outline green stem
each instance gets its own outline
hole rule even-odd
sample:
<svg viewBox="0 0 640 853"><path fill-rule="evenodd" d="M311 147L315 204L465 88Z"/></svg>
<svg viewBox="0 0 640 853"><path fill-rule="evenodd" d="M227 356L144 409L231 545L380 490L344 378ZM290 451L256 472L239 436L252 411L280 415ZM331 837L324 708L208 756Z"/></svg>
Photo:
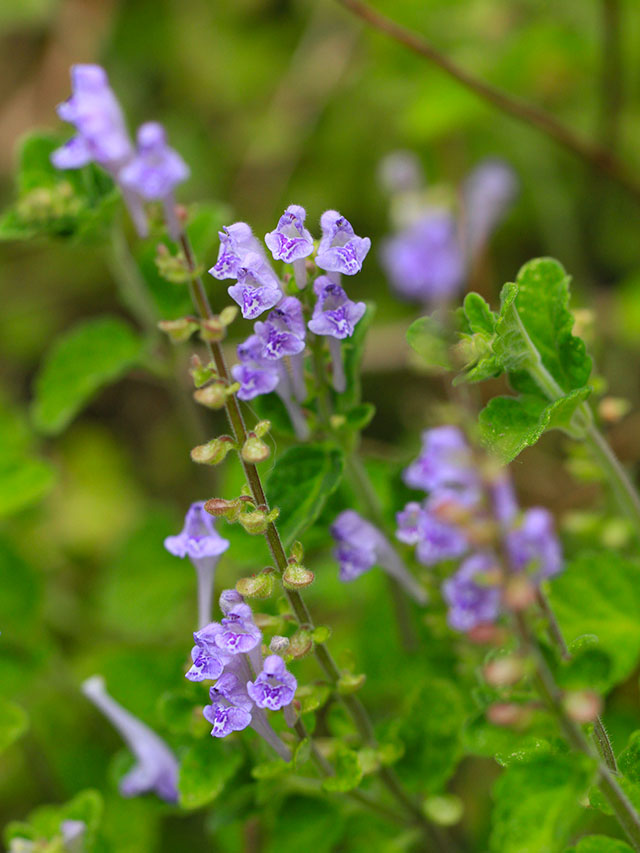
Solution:
<svg viewBox="0 0 640 853"><path fill-rule="evenodd" d="M599 755L595 753L578 724L567 715L562 702L562 695L553 678L552 674L522 613L515 613L514 619L521 646L534 662L534 678L538 691L549 710L556 719L562 732L573 749L595 760L597 764L598 782L602 792L608 801L620 825L627 835L634 849L640 852L640 818L629 800L610 770Z"/></svg>
<svg viewBox="0 0 640 853"><path fill-rule="evenodd" d="M378 775L392 795L406 808L411 804L411 813L427 837L433 838L434 829L417 805L411 799L390 769L382 766ZM364 743L375 748L377 744L372 723L361 701L353 693L340 696ZM238 447L242 447L247 437L247 433L242 414L235 395L230 395L226 398L225 409ZM286 553L276 526L272 521L264 533L277 569L282 574L288 566ZM342 674L325 644L314 643L314 653L321 667L336 690ZM269 507L258 470L255 465L247 462L239 455L256 506ZM202 279L194 274L190 289L194 304L201 318L206 319L213 317ZM291 590L284 590L299 624L313 629L313 622L307 606L299 592ZM210 342L208 348L220 378L230 385L230 376L222 348L218 342ZM183 232L178 239L190 270L195 273L196 264L187 235Z"/></svg>
<svg viewBox="0 0 640 853"><path fill-rule="evenodd" d="M621 508L634 525L636 535L640 536L640 498L630 478L605 438L593 424L587 429L585 441L604 472L615 494Z"/></svg>
<svg viewBox="0 0 640 853"><path fill-rule="evenodd" d="M562 659L566 661L571 660L571 655L550 603L542 590L538 590L537 601L546 619L550 638L557 649ZM593 724L593 737L599 752L609 769L614 773L618 772L617 764L614 751L601 717L597 716Z"/></svg>

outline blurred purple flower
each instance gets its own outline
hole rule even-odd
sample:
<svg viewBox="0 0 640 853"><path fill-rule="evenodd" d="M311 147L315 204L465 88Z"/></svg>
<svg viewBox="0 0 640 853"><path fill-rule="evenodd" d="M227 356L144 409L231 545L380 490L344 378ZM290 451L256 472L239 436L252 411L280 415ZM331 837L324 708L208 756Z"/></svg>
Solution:
<svg viewBox="0 0 640 853"><path fill-rule="evenodd" d="M488 577L495 567L495 558L491 553L479 552L468 557L453 576L444 581L442 588L443 596L449 607L448 622L451 627L459 631L466 632L481 624L494 622L499 616L501 593L498 587L490 585Z"/></svg>
<svg viewBox="0 0 640 853"><path fill-rule="evenodd" d="M104 714L118 731L137 760L135 766L120 781L120 791L123 796L131 797L153 790L161 798L169 802L177 802L178 798L177 784L178 768L178 761L166 743L145 724L115 701L106 691L104 680L99 676L93 676L85 681L82 686L82 691Z"/></svg>
<svg viewBox="0 0 640 853"><path fill-rule="evenodd" d="M465 262L454 217L444 210L430 209L417 221L386 240L382 245L381 261L393 287L399 295L411 301L429 305L449 300L460 291L465 275Z"/></svg>
<svg viewBox="0 0 640 853"><path fill-rule="evenodd" d="M562 550L556 534L553 517L545 508L536 507L525 511L521 519L506 536L506 545L512 568L517 572L526 571L538 582L552 577L560 573L563 568Z"/></svg>
<svg viewBox="0 0 640 853"><path fill-rule="evenodd" d="M518 184L514 171L506 162L496 159L487 159L474 168L465 179L462 189L462 193L465 253L471 260L487 241L511 205L517 194Z"/></svg>
<svg viewBox="0 0 640 853"><path fill-rule="evenodd" d="M479 483L478 475L474 469L471 451L461 430L453 426L442 426L427 430L422 433L422 447L419 457L405 469L403 476L404 482L410 487L428 492L445 487L463 490L477 490Z"/></svg>

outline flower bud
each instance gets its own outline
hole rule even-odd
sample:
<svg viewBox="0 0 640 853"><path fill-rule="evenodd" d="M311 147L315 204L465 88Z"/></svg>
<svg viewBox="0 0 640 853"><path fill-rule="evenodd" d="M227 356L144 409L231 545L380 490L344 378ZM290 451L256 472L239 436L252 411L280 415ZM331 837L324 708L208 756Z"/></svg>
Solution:
<svg viewBox="0 0 640 853"><path fill-rule="evenodd" d="M166 334L167 334L172 343L180 343L189 339L193 333L198 327L197 321L190 317L186 317L175 320L171 320L161 321L157 324L159 329Z"/></svg>
<svg viewBox="0 0 640 853"><path fill-rule="evenodd" d="M282 655L286 653L290 646L290 642L288 638L280 635L275 635L277 636L272 637L269 647L270 651L276 654Z"/></svg>
<svg viewBox="0 0 640 853"><path fill-rule="evenodd" d="M242 458L246 463L256 464L265 461L270 455L270 449L266 443L254 433L250 432L242 448L241 453Z"/></svg>
<svg viewBox="0 0 640 853"><path fill-rule="evenodd" d="M536 601L536 588L532 581L524 574L511 576L506 585L504 591L504 603L510 609L516 612L524 610L531 606Z"/></svg>
<svg viewBox="0 0 640 853"><path fill-rule="evenodd" d="M311 632L308 628L301 627L296 631L290 639L290 643L288 651L288 656L295 659L303 657L310 653L313 647L313 642Z"/></svg>
<svg viewBox="0 0 640 853"><path fill-rule="evenodd" d="M475 626L467 632L466 637L473 643L477 645L490 645L498 647L502 646L506 643L507 637L506 631L500 626L490 623L482 623Z"/></svg>
<svg viewBox="0 0 640 853"><path fill-rule="evenodd" d="M484 677L488 684L498 687L509 686L518 682L522 677L524 673L524 668L522 660L514 655L508 655L495 658L485 664L483 671Z"/></svg>
<svg viewBox="0 0 640 853"><path fill-rule="evenodd" d="M216 382L203 388L196 390L193 395L196 402L208 408L215 409L220 409L224 407L226 402L226 389L224 383L220 382Z"/></svg>
<svg viewBox="0 0 640 853"><path fill-rule="evenodd" d="M343 695L352 694L361 688L364 684L366 680L366 675L363 673L357 675L349 672L345 672L340 677L337 683L338 692Z"/></svg>
<svg viewBox="0 0 640 853"><path fill-rule="evenodd" d="M617 397L607 396L601 399L598 405L598 414L603 420L610 424L614 424L620 421L629 411L631 407L630 401L626 399Z"/></svg>
<svg viewBox="0 0 640 853"><path fill-rule="evenodd" d="M156 267L161 277L170 282L176 284L186 284L202 274L204 270L200 265L192 270L183 252L181 251L174 255L162 243L163 249L158 248L155 260Z"/></svg>
<svg viewBox="0 0 640 853"><path fill-rule="evenodd" d="M263 510L257 509L252 511L244 512L238 515L237 519L248 534L255 535L262 534L266 531L269 521L266 513Z"/></svg>
<svg viewBox="0 0 640 853"><path fill-rule="evenodd" d="M255 426L253 431L258 438L262 438L268 433L271 428L271 421L265 419L258 422Z"/></svg>
<svg viewBox="0 0 640 853"><path fill-rule="evenodd" d="M200 464L216 465L223 461L229 451L234 448L234 443L232 438L228 436L217 437L203 445L197 446L192 449L190 454L193 461Z"/></svg>
<svg viewBox="0 0 640 853"><path fill-rule="evenodd" d="M201 321L200 328L200 336L203 341L212 342L219 342L223 340L226 334L225 326L220 321L219 317L215 316L212 316Z"/></svg>
<svg viewBox="0 0 640 853"><path fill-rule="evenodd" d="M235 319L238 313L238 307L234 305L229 305L224 308L221 312L219 316L219 320L221 324L225 327L229 326Z"/></svg>
<svg viewBox="0 0 640 853"><path fill-rule="evenodd" d="M243 502L241 498L237 498L231 501L220 498L213 498L205 502L204 509L210 514L217 517L224 516L230 523L236 520L241 511Z"/></svg>
<svg viewBox="0 0 640 853"><path fill-rule="evenodd" d="M565 696L563 702L564 707L569 717L576 722L580 724L584 724L592 722L602 711L602 702L601 698L595 691L589 690L568 692Z"/></svg>
<svg viewBox="0 0 640 853"><path fill-rule="evenodd" d="M298 563L290 563L285 570L282 577L282 582L285 589L292 590L300 590L304 589L312 584L314 580L314 573Z"/></svg>
<svg viewBox="0 0 640 853"><path fill-rule="evenodd" d="M237 581L236 586L237 592L245 598L265 599L270 597L274 591L276 577L273 569L267 569L257 575L242 578Z"/></svg>
<svg viewBox="0 0 640 853"><path fill-rule="evenodd" d="M199 357L194 354L191 358L189 371L196 387L199 388L206 384L213 379L217 377L217 371L213 363L203 365Z"/></svg>
<svg viewBox="0 0 640 853"><path fill-rule="evenodd" d="M531 718L531 710L525 706L520 704L503 702L498 702L491 705L487 710L487 719L493 724L498 726L521 729L526 727Z"/></svg>

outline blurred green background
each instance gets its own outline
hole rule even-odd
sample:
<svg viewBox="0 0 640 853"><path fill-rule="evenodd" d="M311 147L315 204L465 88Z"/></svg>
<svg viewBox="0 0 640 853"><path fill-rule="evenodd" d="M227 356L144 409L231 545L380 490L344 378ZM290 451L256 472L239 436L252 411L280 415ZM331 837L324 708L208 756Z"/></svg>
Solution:
<svg viewBox="0 0 640 853"><path fill-rule="evenodd" d="M397 148L413 150L423 163L429 185L441 185L453 198L465 174L485 156L499 156L512 164L521 185L517 201L496 235L474 285L494 301L499 288L531 256L553 254L574 274L576 301L595 310L597 335L592 348L610 393L637 402L640 329L640 253L638 202L538 133L489 107L430 65L360 25L333 1L316 0L0 0L0 206L13 199L13 160L17 138L32 128L60 129L53 107L69 93L68 68L74 61L104 64L132 125L154 118L163 122L193 172L180 200L214 202L219 223L243 218L264 235L289 202L304 204L314 229L323 209L337 207L374 246L363 273L355 279L349 295L377 302L378 313L367 355L364 394L379 410L365 437L374 472L397 471L416 448L419 428L438 419L442 384L412 371L402 332L417 311L393 298L377 261L377 247L389 228L388 200L375 179L380 158ZM167 358L169 376L140 369L100 393L60 438L39 438L28 418L34 375L53 340L83 317L125 313L114 280L114 259L103 248L60 241L0 245L1 442L38 461L32 498L18 506L6 495L0 537L0 695L17 701L30 716L30 729L0 760L0 825L45 802L62 802L86 786L106 789L105 832L113 850L203 849L205 817L179 815L151 800L125 801L117 797L111 760L121 743L77 691L80 678L102 671L114 696L162 731L160 697L179 685L195 613L194 570L163 552L162 539L179 528L189 502L238 489L239 475L230 459L218 480L190 463L188 448L222 429L222 419L198 414L188 404L187 346ZM584 136L596 139L640 172L640 8L635 0L380 0L376 6L418 31L472 72L547 109ZM394 629L384 605L384 581L374 572L355 587L340 587L327 551L318 548L311 559L319 580L309 596L320 621L333 625L337 650L350 649L369 679L363 695L378 721L389 718ZM568 470L558 467L567 443L555 435L525 453L514 467L523 503L543 502L568 519L599 499L597 487L581 478L579 457ZM207 817L210 850L276 850L275 829L245 821L254 806ZM220 565L218 589L267 563L267 549L227 528L233 546ZM612 429L613 444L626 462L640 458L640 417L631 414ZM485 786L467 819L481 850L488 823L488 793ZM467 760L453 785L461 794L493 770ZM611 730L627 732L626 709L636 694L621 690ZM312 843L328 851L338 836L325 831ZM212 301L224 305L224 290L211 280ZM218 247L210 240L205 265L213 264ZM302 849L293 835L277 849ZM171 391L172 376L180 377L182 392ZM312 660L299 669L317 678ZM407 662L407 679L421 664ZM215 743L203 742L215 761Z"/></svg>

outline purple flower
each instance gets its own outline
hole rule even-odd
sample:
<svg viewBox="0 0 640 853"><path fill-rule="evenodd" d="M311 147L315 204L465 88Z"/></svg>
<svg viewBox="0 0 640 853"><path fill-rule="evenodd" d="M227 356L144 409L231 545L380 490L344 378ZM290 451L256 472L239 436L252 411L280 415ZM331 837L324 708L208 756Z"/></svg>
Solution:
<svg viewBox="0 0 640 853"><path fill-rule="evenodd" d="M184 676L189 680L197 682L208 680L215 681L222 673L225 665L230 658L218 649L202 642L192 648L191 655L193 663L191 667Z"/></svg>
<svg viewBox="0 0 640 853"><path fill-rule="evenodd" d="M280 380L280 375L276 364L263 356L263 344L259 337L253 334L246 341L238 345L237 352L240 363L232 366L231 373L234 380L239 382L241 386L237 394L238 398L245 401L250 400L260 395L272 392L277 386Z"/></svg>
<svg viewBox="0 0 640 853"><path fill-rule="evenodd" d="M436 303L451 298L457 294L463 282L465 270L464 256L459 242L455 220L448 212L432 209L416 222L385 241L381 253L381 261L393 287L399 295L409 300L426 304Z"/></svg>
<svg viewBox="0 0 640 853"><path fill-rule="evenodd" d="M237 222L222 229L219 233L220 241L220 247L217 262L209 271L212 276L219 279L237 278L238 271L242 266L247 255L251 253L259 254L263 251L258 240L253 234L249 225L243 222Z"/></svg>
<svg viewBox="0 0 640 853"><path fill-rule="evenodd" d="M306 211L300 205L289 205L279 220L277 228L265 235L265 242L275 259L290 263L306 258L312 253L314 248L313 239L310 233L304 226Z"/></svg>
<svg viewBox="0 0 640 853"><path fill-rule="evenodd" d="M235 672L228 670L219 678L214 686L210 690L210 696L213 702L221 697L233 705L250 711L253 706L253 701L248 692L246 684L242 683L241 679Z"/></svg>
<svg viewBox="0 0 640 853"><path fill-rule="evenodd" d="M495 558L489 553L477 553L468 557L461 565L456 573L444 582L442 588L443 596L449 607L448 622L451 627L459 631L466 632L481 624L494 622L499 615L501 594L499 587L490 585L488 577L495 567Z"/></svg>
<svg viewBox="0 0 640 853"><path fill-rule="evenodd" d="M353 275L360 271L364 260L371 246L370 238L362 238L355 235L353 228L346 218L334 210L328 210L321 217L322 236L316 257L316 266L329 272Z"/></svg>
<svg viewBox="0 0 640 853"><path fill-rule="evenodd" d="M441 492L434 495L423 505L413 502L407 504L404 510L396 515L398 527L396 535L399 540L408 544L417 546L416 554L420 562L429 567L449 559L456 559L464 555L468 548L467 537L458 525L447 522L440 517L438 512L442 504L458 498L456 494Z"/></svg>
<svg viewBox="0 0 640 853"><path fill-rule="evenodd" d="M261 644L262 637L261 630L254 624L251 608L243 603L233 606L221 621L221 625L215 633L214 640L219 649L233 655L241 653L247 653Z"/></svg>
<svg viewBox="0 0 640 853"><path fill-rule="evenodd" d="M137 154L118 172L118 181L123 187L142 201L159 200L163 202L168 229L171 237L176 240L180 233L180 224L175 213L174 189L176 185L187 179L190 173L188 168L181 156L167 144L166 133L161 124L150 121L139 128L137 136Z"/></svg>
<svg viewBox="0 0 640 853"><path fill-rule="evenodd" d="M244 258L241 265L236 270L237 283L228 288L228 292L231 297L241 308L242 316L246 319L255 319L266 310L274 307L282 298L282 293L277 279L268 263L262 255L255 252L249 252Z"/></svg>
<svg viewBox="0 0 640 853"><path fill-rule="evenodd" d="M288 672L282 659L277 655L270 655L264 660L262 672L258 675L254 682L247 682L247 691L250 697L258 707L276 711L285 706L290 704L294 697L297 686L296 678Z"/></svg>
<svg viewBox="0 0 640 853"><path fill-rule="evenodd" d="M354 302L348 298L343 288L326 276L319 276L314 283L314 292L317 298L312 317L308 325L310 330L317 335L326 335L339 339L344 339L353 335L355 327L366 311L366 306L364 302Z"/></svg>
<svg viewBox="0 0 640 853"><path fill-rule="evenodd" d="M61 119L74 125L79 134L52 154L51 159L54 166L59 169L78 168L92 161L103 166L115 176L116 170L131 157L133 152L121 108L109 84L106 72L99 65L79 64L71 67L72 94L70 98L58 106L57 111Z"/></svg>
<svg viewBox="0 0 640 853"><path fill-rule="evenodd" d="M87 831L87 825L83 820L67 819L62 821L60 825L63 841L63 848L66 853L84 853L85 847L85 838Z"/></svg>
<svg viewBox="0 0 640 853"><path fill-rule="evenodd" d="M204 510L204 502L195 502L189 509L185 517L184 527L179 535L167 537L164 542L165 547L170 553L182 558L188 556L196 569L198 581L198 626L202 627L210 622L215 569L221 555L229 546L229 541L221 537L215 529L215 519Z"/></svg>
<svg viewBox="0 0 640 853"><path fill-rule="evenodd" d="M203 712L204 717L212 724L211 736L216 737L226 737L233 732L244 730L250 725L252 717L251 713L246 709L227 704L217 697L211 704L204 707Z"/></svg>
<svg viewBox="0 0 640 853"><path fill-rule="evenodd" d="M517 193L518 183L512 168L505 162L495 159L488 159L479 164L465 179L462 190L462 196L464 216L464 239L467 256L472 259L486 242L512 203Z"/></svg>
<svg viewBox="0 0 640 853"><path fill-rule="evenodd" d="M230 542L218 534L215 528L215 519L204 508L204 502L200 501L192 504L186 514L183 528L180 534L167 537L164 541L165 548L175 556L183 558L187 555L193 562L205 559L218 557L228 549Z"/></svg>
<svg viewBox="0 0 640 853"><path fill-rule="evenodd" d="M219 599L219 605L221 610L225 615L237 604L243 603L244 599L237 591L236 589L227 589L222 592Z"/></svg>
<svg viewBox="0 0 640 853"><path fill-rule="evenodd" d="M277 308L270 312L265 322L257 321L253 328L262 345L261 356L270 361L277 360L285 356L292 356L301 353L305 347L305 326L302 314L302 305L296 297L285 297L280 303Z"/></svg>
<svg viewBox="0 0 640 853"><path fill-rule="evenodd" d="M477 475L473 468L471 452L462 432L455 426L444 426L424 431L422 435L422 448L419 457L404 471L403 480L409 487L429 492L444 487L476 490L478 485Z"/></svg>
<svg viewBox="0 0 640 853"><path fill-rule="evenodd" d="M527 571L538 581L553 577L563 570L563 561L561 547L555 532L553 517L545 508L531 508L524 513L521 522L506 535L506 545L512 567L516 571Z"/></svg>
<svg viewBox="0 0 640 853"><path fill-rule="evenodd" d="M348 509L339 514L329 530L337 544L333 554L339 564L340 578L343 582L351 582L377 564L387 571L393 577L420 603L427 601L424 591L417 583L384 535L370 522L361 517L356 511Z"/></svg>
<svg viewBox="0 0 640 853"><path fill-rule="evenodd" d="M127 798L154 790L159 797L169 802L177 802L178 798L177 784L178 762L172 751L160 737L141 721L115 701L106 691L104 680L99 676L93 676L85 681L82 686L83 693L101 710L119 732L136 758L136 764L123 778L120 783L120 793Z"/></svg>

